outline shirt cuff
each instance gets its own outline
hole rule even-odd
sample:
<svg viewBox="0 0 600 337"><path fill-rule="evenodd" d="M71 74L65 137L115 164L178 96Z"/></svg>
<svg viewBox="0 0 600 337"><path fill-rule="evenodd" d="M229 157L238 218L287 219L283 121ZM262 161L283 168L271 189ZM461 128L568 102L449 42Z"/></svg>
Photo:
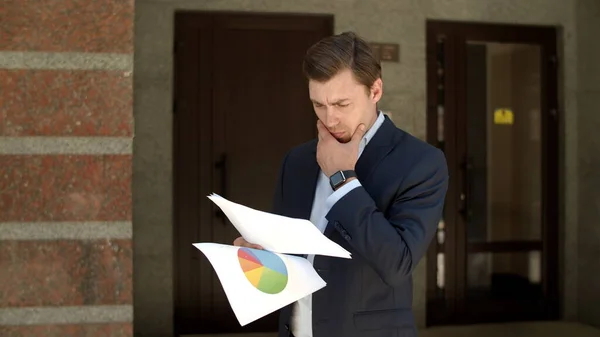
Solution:
<svg viewBox="0 0 600 337"><path fill-rule="evenodd" d="M359 180L355 179L345 184L337 190L332 193L326 200L326 205L327 209L331 209L338 201L348 193L354 189L361 186L361 184Z"/></svg>

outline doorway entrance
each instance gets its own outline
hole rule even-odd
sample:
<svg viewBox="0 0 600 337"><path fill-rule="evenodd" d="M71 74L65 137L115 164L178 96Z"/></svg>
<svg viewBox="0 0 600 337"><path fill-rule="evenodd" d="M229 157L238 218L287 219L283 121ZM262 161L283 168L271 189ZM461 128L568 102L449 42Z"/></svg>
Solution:
<svg viewBox="0 0 600 337"><path fill-rule="evenodd" d="M558 315L558 136L556 33L555 28L431 21L427 23L428 141L444 150L451 176L443 218L439 225L437 235L428 252L427 325L454 324L556 319Z"/></svg>
<svg viewBox="0 0 600 337"><path fill-rule="evenodd" d="M292 147L316 137L316 119L309 100L307 84L301 70L302 60L307 49L321 38L333 34L333 17L317 15L181 12L175 16L174 168L175 252L174 268L175 280L175 334L227 333L269 331L277 331L277 314L273 314L241 328L231 309L217 276L207 259L191 244L199 242L231 243L239 234L207 196L214 192L230 200L261 210L270 211L278 171L284 154Z"/></svg>

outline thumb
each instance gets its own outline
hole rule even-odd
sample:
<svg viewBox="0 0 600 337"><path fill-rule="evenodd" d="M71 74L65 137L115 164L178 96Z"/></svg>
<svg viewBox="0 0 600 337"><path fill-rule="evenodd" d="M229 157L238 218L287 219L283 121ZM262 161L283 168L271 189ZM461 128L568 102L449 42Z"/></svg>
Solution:
<svg viewBox="0 0 600 337"><path fill-rule="evenodd" d="M356 131L354 133L352 137L352 142L359 143L365 134L366 132L366 127L364 124L360 124Z"/></svg>

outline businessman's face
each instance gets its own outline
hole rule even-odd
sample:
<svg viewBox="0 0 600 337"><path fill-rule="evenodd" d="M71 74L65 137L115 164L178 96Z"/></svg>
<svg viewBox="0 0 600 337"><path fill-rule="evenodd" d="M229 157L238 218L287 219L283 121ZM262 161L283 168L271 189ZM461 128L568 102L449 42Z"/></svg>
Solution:
<svg viewBox="0 0 600 337"><path fill-rule="evenodd" d="M329 80L325 82L309 81L309 93L316 115L338 141L345 143L349 141L359 125L362 123L368 128L372 125L377 116L376 109L376 103L380 100L382 92L382 82L379 78L371 88L367 88L356 80L355 77L350 70L345 70L340 72Z"/></svg>

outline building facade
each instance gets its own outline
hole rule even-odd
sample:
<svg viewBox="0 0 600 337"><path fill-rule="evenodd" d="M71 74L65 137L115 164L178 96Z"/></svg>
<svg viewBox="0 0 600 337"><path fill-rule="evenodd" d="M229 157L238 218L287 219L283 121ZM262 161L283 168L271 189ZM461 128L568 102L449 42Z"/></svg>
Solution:
<svg viewBox="0 0 600 337"><path fill-rule="evenodd" d="M120 1L106 0L83 5L77 2L51 1L40 4L15 2L5 5L0 40L0 255L1 267L0 335L31 336L42 333L48 336L88 335L139 336L171 336L174 330L175 258L173 188L174 177L173 126L175 15L176 11L233 11L238 12L332 14L334 33L352 29L369 40L400 44L399 63L383 63L385 93L380 108L389 114L397 125L421 139L427 140L427 81L426 22L433 20L557 26L559 149L559 279L561 319L598 325L600 321L600 299L593 290L600 279L600 269L595 268L600 238L599 226L600 144L595 138L600 121L600 65L600 46L594 42L600 29L600 2L593 0L480 1L476 0L376 1L334 0L330 1L156 0ZM419 325L426 326L427 296L427 261L421 262L414 276L414 307Z"/></svg>

